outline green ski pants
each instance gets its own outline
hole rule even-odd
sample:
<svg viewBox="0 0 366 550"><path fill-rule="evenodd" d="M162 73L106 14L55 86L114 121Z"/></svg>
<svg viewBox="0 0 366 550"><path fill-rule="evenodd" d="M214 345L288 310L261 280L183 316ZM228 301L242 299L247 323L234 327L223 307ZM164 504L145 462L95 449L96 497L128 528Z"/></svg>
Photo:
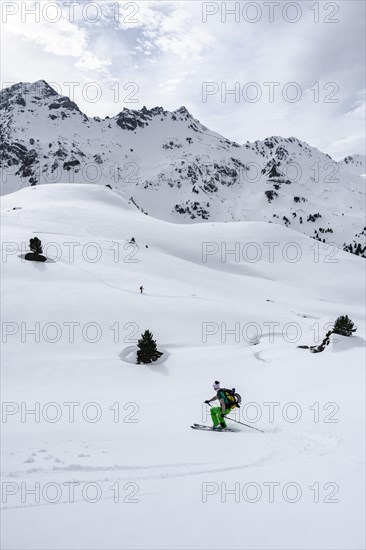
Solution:
<svg viewBox="0 0 366 550"><path fill-rule="evenodd" d="M212 407L210 410L211 416L213 423L214 426L217 426L222 423L223 424L227 427L225 421L224 416L230 412L230 409L226 409L224 414L222 412L221 407Z"/></svg>

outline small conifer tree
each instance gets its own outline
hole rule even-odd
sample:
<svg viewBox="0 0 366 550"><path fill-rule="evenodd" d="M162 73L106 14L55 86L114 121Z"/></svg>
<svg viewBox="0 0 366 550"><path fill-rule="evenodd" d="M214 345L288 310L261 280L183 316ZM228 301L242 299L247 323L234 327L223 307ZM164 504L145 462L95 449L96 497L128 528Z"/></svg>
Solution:
<svg viewBox="0 0 366 550"><path fill-rule="evenodd" d="M43 250L42 245L40 239L37 238L39 237L35 237L30 239L29 246L31 251L36 254L42 254Z"/></svg>
<svg viewBox="0 0 366 550"><path fill-rule="evenodd" d="M338 317L333 328L333 332L340 335L347 336L351 336L353 332L356 332L357 328L347 315L343 316Z"/></svg>
<svg viewBox="0 0 366 550"><path fill-rule="evenodd" d="M156 361L163 354L157 350L157 346L152 334L148 329L141 336L141 340L138 340L137 363L140 364L148 364Z"/></svg>

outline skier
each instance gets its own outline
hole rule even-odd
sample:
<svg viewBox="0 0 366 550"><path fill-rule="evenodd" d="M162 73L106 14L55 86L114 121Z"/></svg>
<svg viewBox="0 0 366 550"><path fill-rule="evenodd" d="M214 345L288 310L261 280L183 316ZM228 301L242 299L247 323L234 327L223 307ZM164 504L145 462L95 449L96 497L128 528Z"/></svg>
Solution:
<svg viewBox="0 0 366 550"><path fill-rule="evenodd" d="M140 290L141 295L143 292L144 288L142 285L139 287Z"/></svg>
<svg viewBox="0 0 366 550"><path fill-rule="evenodd" d="M210 410L211 416L213 423L212 429L226 429L227 427L224 416L230 412L232 408L239 406L235 403L231 403L227 396L226 390L220 388L220 382L215 380L213 387L217 393L215 396L210 399L205 401L206 404L208 404L212 401L219 400L220 407L212 407Z"/></svg>

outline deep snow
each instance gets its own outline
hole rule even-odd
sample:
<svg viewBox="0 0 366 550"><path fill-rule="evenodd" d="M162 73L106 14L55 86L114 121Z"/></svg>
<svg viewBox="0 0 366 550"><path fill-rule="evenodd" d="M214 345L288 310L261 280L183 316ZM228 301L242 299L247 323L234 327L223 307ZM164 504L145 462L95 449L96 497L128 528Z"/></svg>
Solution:
<svg viewBox="0 0 366 550"><path fill-rule="evenodd" d="M2 423L2 547L10 549L164 548L307 549L364 548L364 260L332 248L279 225L257 222L175 225L136 212L117 192L93 185L59 185L29 187L2 198L3 278ZM213 396L212 383L216 378L229 387L235 386L243 397L243 408L232 417L265 429L263 434L235 424L236 433L205 433L189 429L192 422L211 423L202 401ZM337 337L323 353L313 354L296 346L318 343L338 315L348 314L359 328L352 338ZM164 357L158 364L147 366L132 363L136 339L146 328L151 330ZM50 260L44 264L23 261L21 243L38 235ZM39 421L23 411L39 406ZM74 422L70 422L70 404L74 403ZM74 483L74 503L70 497L70 482ZM134 236L138 249L127 243ZM36 496L25 492L35 486ZM98 412L101 420L90 422ZM202 250L210 253L203 261ZM138 293L142 283L146 294ZM36 336L25 331L35 328ZM60 421L50 421L59 413Z"/></svg>

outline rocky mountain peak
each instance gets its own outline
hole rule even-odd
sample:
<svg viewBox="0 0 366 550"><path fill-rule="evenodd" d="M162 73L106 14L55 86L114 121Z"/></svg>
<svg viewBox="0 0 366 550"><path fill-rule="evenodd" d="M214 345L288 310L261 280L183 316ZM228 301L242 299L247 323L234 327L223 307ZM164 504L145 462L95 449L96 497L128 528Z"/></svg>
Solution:
<svg viewBox="0 0 366 550"><path fill-rule="evenodd" d="M9 193L25 186L46 183L93 183L110 187L128 194L131 203L145 213L163 219L186 223L197 221L266 221L282 224L322 241L338 242L348 251L363 250L364 215L363 210L365 161L362 155L351 155L338 163L322 152L295 137L273 136L239 145L208 129L183 106L169 112L160 106L136 110L125 108L113 118L88 118L69 97L60 95L42 79L31 84L18 83L2 92L0 106L2 141L0 148L0 166L5 172L2 193Z"/></svg>

